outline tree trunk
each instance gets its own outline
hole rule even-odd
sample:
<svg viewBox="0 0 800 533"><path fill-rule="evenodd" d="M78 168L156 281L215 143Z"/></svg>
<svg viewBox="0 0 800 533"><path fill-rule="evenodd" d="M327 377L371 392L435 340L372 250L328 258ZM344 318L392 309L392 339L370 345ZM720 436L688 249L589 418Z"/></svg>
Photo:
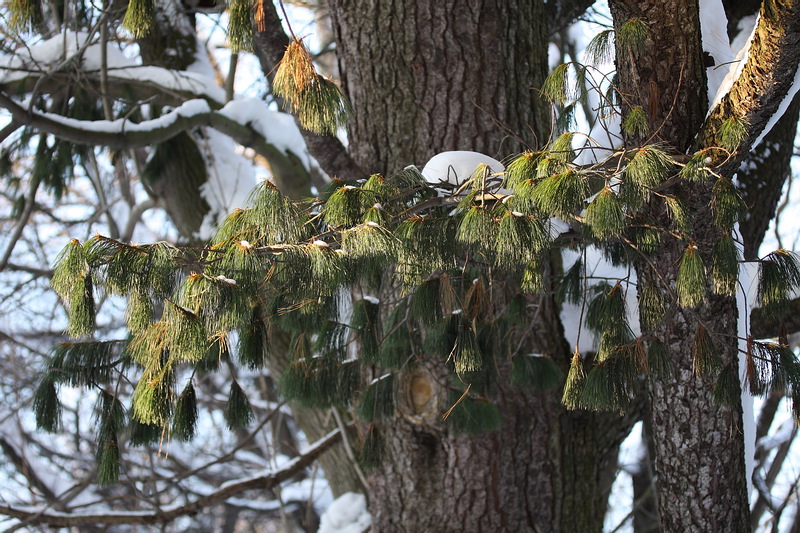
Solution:
<svg viewBox="0 0 800 533"><path fill-rule="evenodd" d="M355 111L349 134L349 149L360 168L389 173L413 163L421 164L438 152L449 150L474 150L498 157L548 142L549 106L536 95L547 73L547 31L542 1L412 1L401 8L390 2L353 2L331 1L343 85ZM560 404L560 393L537 394L508 386L508 364L501 362L495 401L504 420L500 431L470 438L452 433L439 417L448 408L445 388L436 385L448 380L445 364L429 362L425 367L433 393L430 403L439 407L423 415L407 411L381 428L386 450L383 464L368 476L370 505L376 532L409 531L601 531L612 477L605 466L616 464L617 448L637 417L566 411ZM551 295L537 299L541 318L534 343L566 368L569 351L558 316L558 307Z"/></svg>
<svg viewBox="0 0 800 533"><path fill-rule="evenodd" d="M664 532L707 531L749 531L749 522L738 376L737 308L735 298L709 295L707 302L694 309L681 309L675 302L675 282L680 261L688 245L695 245L706 265L710 265L711 251L722 233L714 225L709 210L710 184L693 185L681 182L666 191L679 199L692 218L692 234L681 236L686 240L665 236L664 243L654 257L636 267L640 282L652 282L661 287L671 304L670 311L660 326L648 334L664 342L675 370L672 377L651 376L650 383L659 508ZM681 155L690 148L704 120L707 106L705 71L703 65L697 0L648 1L624 0L610 2L615 28L635 17L648 24L648 36L643 49L638 51L617 46L617 63L624 114L634 106L642 106L658 139ZM721 364L698 377L692 344L700 326L712 336ZM731 406L721 405L714 397L713 386L725 365L732 365ZM660 226L670 227L670 218L660 198L650 202L650 213ZM634 148L649 137L625 139Z"/></svg>

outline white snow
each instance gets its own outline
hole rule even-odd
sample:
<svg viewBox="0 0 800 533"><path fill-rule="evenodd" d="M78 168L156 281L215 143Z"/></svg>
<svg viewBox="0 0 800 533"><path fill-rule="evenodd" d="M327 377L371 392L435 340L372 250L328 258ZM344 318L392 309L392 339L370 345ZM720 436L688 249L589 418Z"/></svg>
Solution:
<svg viewBox="0 0 800 533"><path fill-rule="evenodd" d="M709 107L708 114L710 114L717 105L730 90L734 83L740 75L749 57L750 46L757 26L757 19L747 39L738 49L732 47L732 53L736 52L733 60L727 64L726 74L722 79L714 92L709 91ZM718 62L714 69L719 70L724 70L726 65L722 65ZM736 41L738 46L739 40Z"/></svg>
<svg viewBox="0 0 800 533"><path fill-rule="evenodd" d="M197 236L205 241L211 239L218 224L229 212L236 208L245 206L249 195L256 184L254 169L251 162L238 153L235 144L231 138L211 128L202 128L202 139L198 134L194 136L205 161L208 179L200 188L201 195L206 201L210 208L204 219Z"/></svg>
<svg viewBox="0 0 800 533"><path fill-rule="evenodd" d="M633 270L623 266L617 267L610 264L604 257L602 252L594 247L588 247L586 253L586 266L587 284L588 288L607 281L612 287L618 280L622 280L621 287L625 292L628 323L635 337L640 335L640 330L638 308L638 298L636 286L636 276ZM582 354L597 351L599 338L581 322L581 313L585 323L588 300L585 305L580 302L576 304L564 302L560 315L564 330L565 337L571 348L577 347ZM565 273L581 255L577 252L565 249L562 253L564 269ZM589 298L593 295L589 289Z"/></svg>
<svg viewBox="0 0 800 533"><path fill-rule="evenodd" d="M342 495L332 502L328 508L322 515L320 519L320 526L317 533L362 533L368 530L372 523L371 516L367 510L365 495L349 492Z"/></svg>
<svg viewBox="0 0 800 533"><path fill-rule="evenodd" d="M487 155L471 151L446 151L433 156L426 164L421 173L427 182L435 185L445 183L457 186L471 177L479 165L484 164L488 166L493 174L505 171L504 165L495 159Z"/></svg>
<svg viewBox="0 0 800 533"><path fill-rule="evenodd" d="M778 109L771 117L764 129L751 147L754 148L760 144L763 139L775 125L779 119L783 116L800 88L800 68L798 68L791 86L787 94L781 103Z"/></svg>
<svg viewBox="0 0 800 533"><path fill-rule="evenodd" d="M251 127L265 138L266 142L275 146L278 150L296 155L306 169L310 169L311 163L303 137L291 115L268 109L266 103L258 98L253 97L236 99L226 104L220 113L237 122Z"/></svg>
<svg viewBox="0 0 800 533"><path fill-rule="evenodd" d="M16 51L11 54L0 54L0 83L5 84L21 80L31 75L42 75L64 67L66 61L77 58L82 51L80 58L81 71L88 74L99 72L101 67L101 55L100 44L96 42L87 42L88 32L67 32ZM223 104L225 100L225 91L217 86L213 77L209 77L205 72L177 71L160 67L139 65L127 58L112 44L108 44L107 51L108 78L111 83L117 80L134 81L139 84L156 86L158 92L166 93L175 92L185 92Z"/></svg>
<svg viewBox="0 0 800 533"><path fill-rule="evenodd" d="M371 296L363 296L363 300L365 300L375 305L377 305L381 302L380 301L377 297Z"/></svg>
<svg viewBox="0 0 800 533"><path fill-rule="evenodd" d="M729 71L731 62L735 59L735 54L731 48L727 32L728 20L721 0L700 0L699 5L703 49L713 57L715 64L707 69L708 97L716 96L718 90Z"/></svg>
<svg viewBox="0 0 800 533"><path fill-rule="evenodd" d="M105 120L87 121L74 119L51 113L37 112L40 116L61 124L89 132L94 132L114 134L128 132L147 132L167 127L174 123L179 117L187 118L211 112L211 108L206 100L200 99L193 99L186 102L169 112L157 118L138 123L134 123L125 119L119 119L112 121Z"/></svg>
<svg viewBox="0 0 800 533"><path fill-rule="evenodd" d="M758 267L756 263L741 262L739 269L739 289L736 296L738 312L737 332L739 340L739 375L744 376L746 372L746 359L747 343L746 339L749 333L749 321L750 313L756 305L757 282L758 276ZM754 468L756 426L754 410L754 399L746 386L741 387L741 400L743 412L743 435L745 447L745 459L748 490L748 495L752 493L752 476ZM742 253L741 245L737 244L740 256Z"/></svg>

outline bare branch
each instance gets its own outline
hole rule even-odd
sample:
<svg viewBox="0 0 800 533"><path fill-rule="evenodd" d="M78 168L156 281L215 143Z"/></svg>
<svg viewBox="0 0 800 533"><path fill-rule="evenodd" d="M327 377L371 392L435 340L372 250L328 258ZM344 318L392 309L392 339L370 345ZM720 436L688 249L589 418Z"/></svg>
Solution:
<svg viewBox="0 0 800 533"><path fill-rule="evenodd" d="M187 504L165 507L160 510L139 512L113 512L93 514L77 514L49 512L45 509L32 509L0 505L0 513L22 520L29 524L36 524L54 527L76 527L101 524L106 525L117 525L121 524L142 525L163 524L180 517L197 513L205 508L222 502L229 498L248 490L269 490L300 472L341 439L342 435L339 429L335 429L326 436L314 443L306 452L291 460L288 464L277 471L225 483L217 491L199 498Z"/></svg>

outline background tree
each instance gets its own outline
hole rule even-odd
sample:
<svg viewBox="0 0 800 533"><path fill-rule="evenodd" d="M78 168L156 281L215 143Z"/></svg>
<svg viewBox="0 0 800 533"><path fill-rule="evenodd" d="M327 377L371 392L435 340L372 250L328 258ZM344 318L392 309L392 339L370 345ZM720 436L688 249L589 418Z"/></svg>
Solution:
<svg viewBox="0 0 800 533"><path fill-rule="evenodd" d="M660 511L665 530L744 530L749 524L736 355L735 249L729 237L740 201L729 179L788 93L798 64L791 46L799 19L794 5L765 5L742 74L708 117L699 7L693 2L610 2L614 25L593 43L597 57L616 39L616 80L593 81L593 69L573 62L577 95L563 67L547 77L547 41L591 3L468 2L407 5L404 9L330 2L342 86L352 106L348 149L333 137L304 132L306 147L326 173L339 178L310 208L310 222L297 226L304 215L269 187L262 187L250 210L236 212L223 223L210 248L130 247L130 232L68 247L53 281L70 308L70 332L80 335L93 330L89 279L129 298L127 325L135 337L125 352L104 343L73 344L54 359L35 400L39 425L54 427L54 383L100 386L98 449L101 481L114 479L120 436L157 441L167 427L177 436L192 435L191 402L203 371L227 367L231 377L207 378L212 386L229 388L226 422L235 429L248 421L237 373L267 365L291 401L295 418L307 435L328 445L343 437L338 458L322 463L336 493L366 485L377 530L601 530L620 443L645 410L642 375L648 375ZM69 122L45 114L81 100L63 93L62 83L29 110L4 93L0 99L13 118L9 133L22 124L41 134L39 162L54 151L45 136L132 151L150 197L164 204L184 238L207 238L212 214L225 210L209 192L220 132L266 157L278 187L288 196L301 197L314 171L295 150L284 150L259 115L254 119L209 89L188 85L159 87L154 97L202 96L209 104L187 103L163 117L109 136L108 126ZM572 137L553 130L550 104L531 88L542 87L563 120L583 100L584 84L607 92L600 114L620 114L624 143L597 165L576 162ZM407 165L455 148L477 150L500 158L518 152L502 182L516 195L502 204L499 175L475 175L468 195L437 196ZM140 41L144 62L191 80L192 24L175 5L160 5L152 22L124 19ZM794 387L797 363L783 346L746 344L749 386L758 393ZM612 274L639 287L643 335L632 336L620 298L624 285L595 286L586 264L592 246L636 269L638 276ZM264 72L273 75L288 43L301 53L301 44L284 35L275 5L258 3L252 12L254 50ZM121 74L126 89L148 90L110 66L101 30L99 52L85 46L81 71L95 72L105 119L141 100L108 100ZM778 254L763 260L762 296L769 309L785 302L797 268L790 255ZM739 234L752 260L787 173L781 173ZM301 93L281 92L308 127L307 109L345 111L331 84L312 72L307 82L323 91L323 100L303 101ZM562 325L570 300L602 337L593 357L571 345L576 339ZM109 517L65 517L5 507L6 513L49 524L109 523ZM126 357L133 357L136 388L126 431L114 413L132 391L118 376ZM182 507L147 514L149 523L169 520L232 495L219 490ZM246 47L251 11L231 4L231 44ZM551 243L545 227L555 214L572 226ZM38 94L54 73L11 81ZM33 212L39 183L34 173L19 229ZM752 180L739 180L745 200L762 182L754 157ZM227 360L225 334L238 332L237 357ZM572 247L584 258L571 266L560 251ZM173 295L176 267L192 272ZM356 435L344 430L351 410L359 414ZM163 301L161 320L150 324L151 305ZM162 141L145 166L142 147ZM668 360L674 372L645 372ZM353 263L341 263L330 246L343 250ZM315 128L331 130L337 120L317 122ZM342 303L341 286L350 287L349 305ZM375 279L388 266L399 274ZM712 283L706 296L704 261ZM796 115L783 135L791 140ZM161 114L157 99L146 113ZM361 469L351 460L360 447ZM116 159L120 178L128 169ZM322 452L316 447L300 464Z"/></svg>

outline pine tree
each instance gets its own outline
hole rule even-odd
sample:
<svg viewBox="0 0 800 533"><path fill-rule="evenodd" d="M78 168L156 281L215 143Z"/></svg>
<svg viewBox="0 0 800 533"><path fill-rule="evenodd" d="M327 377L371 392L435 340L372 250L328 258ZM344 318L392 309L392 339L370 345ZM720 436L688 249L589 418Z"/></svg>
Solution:
<svg viewBox="0 0 800 533"><path fill-rule="evenodd" d="M232 44L236 50L252 47L268 64L277 63L272 86L304 128L323 136L349 125L349 151L331 137L307 136L310 148L325 146L346 163L320 155L321 166L339 176L313 199L295 200L267 181L258 186L246 206L229 214L204 246L134 245L107 236L69 243L55 264L52 284L68 311L71 341L57 348L34 400L37 424L48 431L57 429L59 385L104 387L98 403L98 483L112 483L119 475L120 433L147 426L165 438L192 439L197 421L196 391L178 377L219 370L219 361L246 369L270 368L284 397L298 408L343 413L357 421L352 439L368 485L375 528L437 531L498 529L600 531L609 489L602 479L620 444L651 398L661 520L665 531L683 531L716 528L740 532L749 527L741 434L729 430L741 425L735 300L743 237L736 226L748 209L731 177L766 122L732 91L708 117L700 99L705 81L696 4L674 0L647 10L630 1L610 2L615 26L593 41L586 61L603 61L614 38L617 78L591 83L592 65L574 61L547 74L545 3L497 3L491 9L473 2L420 3L411 37L387 36L399 57L419 57L426 72L437 73L437 54L460 45L476 60L457 80L434 76L426 90L445 94L457 84L470 90L463 100L409 102L403 89L414 90L414 64L378 63L361 41L381 34L377 24L405 15L388 6L331 1L343 74L343 90L319 74L302 40L275 38L279 21L275 6L259 4L251 40L249 4L231 5ZM593 91L608 98L609 111L621 115L622 141L604 161L581 165L576 134L550 134L550 110L562 121ZM754 395L782 391L800 405L800 362L786 344L748 340L746 384ZM800 259L781 248L758 259L758 301L772 320L781 321L800 282ZM459 185L431 184L413 164L439 151L464 147L508 155L503 173L479 167ZM94 341L96 296L102 291L127 298L128 341ZM231 430L247 427L254 418L246 391L234 377L229 384L223 420ZM576 337L597 338L595 350L587 351L565 340L561 310L579 308ZM136 37L150 32L152 6L130 4L124 25ZM507 35L490 55L479 53L486 43L461 41L457 32L428 32L439 25L477 35ZM118 371L136 384L126 411L109 389ZM677 35L686 52L686 66L652 52ZM626 274L598 281L586 262L599 255ZM780 10L761 13L765 23L793 27L800 22ZM688 435L675 445L682 419L702 425L705 435ZM513 141L485 115L461 111L467 100L515 133ZM695 470L721 461L719 480L698 479ZM638 294L640 324L630 322L632 293ZM473 132L468 146L452 130ZM233 358L226 338L239 338ZM682 76L660 77L680 66ZM567 251L580 259L563 265Z"/></svg>

